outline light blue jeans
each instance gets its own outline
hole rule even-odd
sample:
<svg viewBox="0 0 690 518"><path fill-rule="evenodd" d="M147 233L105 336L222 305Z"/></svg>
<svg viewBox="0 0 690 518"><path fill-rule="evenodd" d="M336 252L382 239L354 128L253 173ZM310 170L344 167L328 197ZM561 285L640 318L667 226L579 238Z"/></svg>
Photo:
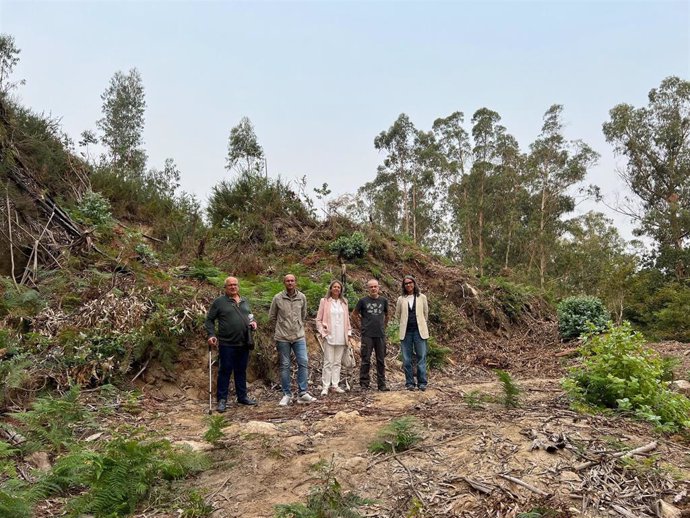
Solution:
<svg viewBox="0 0 690 518"><path fill-rule="evenodd" d="M292 395L291 388L291 351L294 352L298 367L297 380L298 388L300 396L307 392L308 374L308 358L305 338L300 338L293 342L277 341L277 347L280 357L280 374L282 391L286 395Z"/></svg>
<svg viewBox="0 0 690 518"><path fill-rule="evenodd" d="M427 367L426 363L427 353L427 341L421 337L418 331L407 331L401 343L401 348L403 359L403 365L405 376L405 381L406 387L414 387L415 383L412 365L413 353L417 359L417 385L420 387L426 387L427 383Z"/></svg>

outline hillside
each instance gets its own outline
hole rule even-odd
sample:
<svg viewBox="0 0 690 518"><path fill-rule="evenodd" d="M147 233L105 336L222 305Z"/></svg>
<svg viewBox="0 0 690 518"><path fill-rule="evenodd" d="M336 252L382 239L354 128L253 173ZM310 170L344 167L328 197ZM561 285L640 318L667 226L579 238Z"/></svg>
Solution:
<svg viewBox="0 0 690 518"><path fill-rule="evenodd" d="M96 221L83 202L89 198L89 167L65 148L49 126L39 141L22 138L35 122L30 115L0 109L0 162L7 189L2 215L4 252L0 288L0 377L1 381L0 508L10 516L161 516L268 517L278 512L274 506L307 502L334 507L333 516L344 516L348 492L368 500L358 508L361 516L400 517L676 516L687 515L690 466L687 436L665 434L622 415L590 415L573 410L559 383L575 347L560 342L553 308L530 288L502 279L483 280L372 224L364 228L336 216L321 222L299 210L280 216L263 204L245 224L189 236L177 246L171 228L111 201L114 216ZM335 240L361 231L370 246L364 258L345 261L347 293L352 305L370 277L378 278L384 296L395 301L403 275L413 274L430 300L433 368L427 393L405 391L396 342L391 340L386 361L392 392L332 394L309 406L278 407L276 354L267 322L267 308L285 273L294 273L309 302L310 386L317 391L322 357L314 336L313 317L330 280L343 276L343 264L330 248ZM220 420L208 417L208 354L201 324L210 302L219 294L225 275L239 276L241 293L250 300L260 327L250 365L250 394L260 402L256 408L232 407ZM406 419L417 436L409 450L375 454L368 449L383 427ZM687 362L675 368L681 374L689 361L677 343L658 346ZM519 391L510 401L510 383L497 381L496 369L506 370ZM170 448L170 443L206 453L204 458ZM281 516L327 516L301 513L294 507ZM205 434L215 427L223 431L214 439ZM622 453L646 446L637 456Z"/></svg>

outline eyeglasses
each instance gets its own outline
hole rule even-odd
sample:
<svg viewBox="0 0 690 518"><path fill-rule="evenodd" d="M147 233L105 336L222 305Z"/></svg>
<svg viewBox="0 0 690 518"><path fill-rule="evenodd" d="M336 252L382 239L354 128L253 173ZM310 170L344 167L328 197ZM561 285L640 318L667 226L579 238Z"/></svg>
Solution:
<svg viewBox="0 0 690 518"><path fill-rule="evenodd" d="M409 282L405 282L404 285L414 285L414 282L410 281Z"/></svg>
<svg viewBox="0 0 690 518"><path fill-rule="evenodd" d="M231 283L227 284L224 284L224 286L238 286L238 284L236 283Z"/></svg>
<svg viewBox="0 0 690 518"><path fill-rule="evenodd" d="M380 287L377 285L373 285L375 286L368 286L368 289L377 289Z"/></svg>

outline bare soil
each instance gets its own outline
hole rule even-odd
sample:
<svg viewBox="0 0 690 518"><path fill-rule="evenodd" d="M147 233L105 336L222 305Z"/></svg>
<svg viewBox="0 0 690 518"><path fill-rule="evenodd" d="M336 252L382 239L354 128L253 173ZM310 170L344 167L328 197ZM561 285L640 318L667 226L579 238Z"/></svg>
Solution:
<svg viewBox="0 0 690 518"><path fill-rule="evenodd" d="M185 483L201 490L214 508L213 517L272 517L277 504L305 502L309 493L323 486L325 476L315 468L329 463L342 489L375 501L359 510L364 517L513 517L540 509L544 516L674 516L660 509L660 499L673 505L681 516L690 516L690 446L686 437L661 436L646 424L619 416L585 415L572 411L559 383L564 363L553 350L546 358L535 357L533 362L511 359L515 380L522 390L519 408L507 408L498 401L503 387L482 363L465 366L456 361L453 367L432 374L427 392L406 392L398 361L388 358L390 392L371 391L329 395L312 404L279 407L280 391L256 381L250 387L250 395L259 401L258 407L245 407L233 403L224 416L228 424L224 438L215 446L205 443L202 436L208 428L208 377L203 352L189 352L186 366L174 380L165 381L151 372L142 386L145 410L136 419L171 439L209 452L214 467ZM374 455L366 449L382 427L403 415L417 418L423 439L414 449L394 454ZM660 343L657 348L687 361L686 346ZM612 456L646 445L652 446L648 453L617 460ZM311 376L313 391L318 396L319 365L313 362ZM556 366L540 378L534 366L542 363ZM139 516L178 516L149 510Z"/></svg>

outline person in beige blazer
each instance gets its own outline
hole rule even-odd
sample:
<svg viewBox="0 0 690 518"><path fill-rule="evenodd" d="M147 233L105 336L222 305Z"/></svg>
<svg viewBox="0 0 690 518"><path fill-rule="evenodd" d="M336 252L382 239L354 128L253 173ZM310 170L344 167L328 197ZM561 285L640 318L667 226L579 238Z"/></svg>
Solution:
<svg viewBox="0 0 690 518"><path fill-rule="evenodd" d="M422 391L426 390L428 381L426 360L427 356L427 341L429 337L428 324L428 304L426 296L421 294L413 276L407 274L402 281L402 294L397 300L396 305L395 316L400 325L399 332L405 377L406 390L413 390L417 388ZM413 355L417 358L416 381L413 369Z"/></svg>

